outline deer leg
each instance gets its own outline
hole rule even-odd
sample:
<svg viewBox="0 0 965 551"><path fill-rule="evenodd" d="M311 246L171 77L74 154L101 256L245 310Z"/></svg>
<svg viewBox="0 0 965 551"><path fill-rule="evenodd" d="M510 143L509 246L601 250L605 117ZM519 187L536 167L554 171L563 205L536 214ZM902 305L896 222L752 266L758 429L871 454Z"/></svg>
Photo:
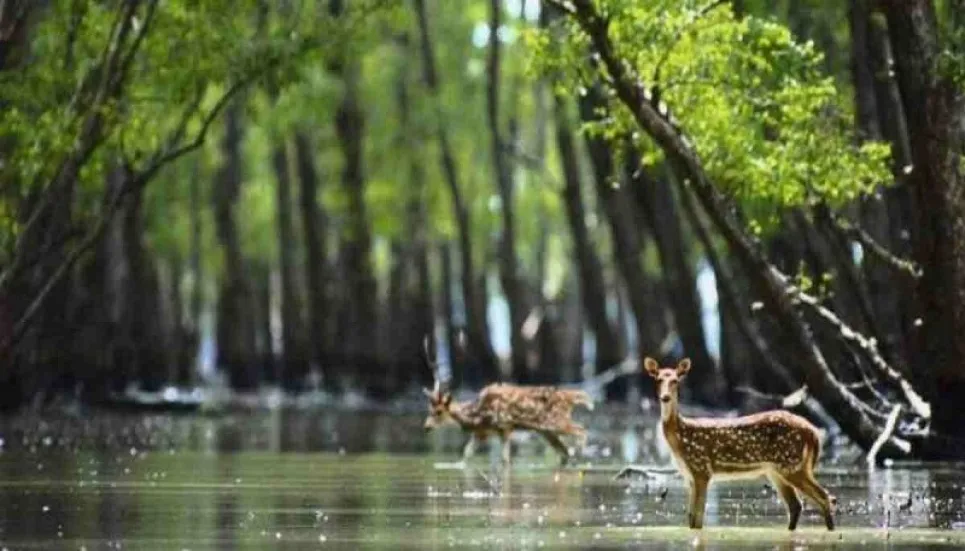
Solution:
<svg viewBox="0 0 965 551"><path fill-rule="evenodd" d="M802 504L793 486L777 474L772 474L767 476L782 498L786 506L789 522L788 529L792 531L796 529L802 509Z"/></svg>
<svg viewBox="0 0 965 551"><path fill-rule="evenodd" d="M706 499L706 494L709 483L708 479L701 477L693 477L690 482L689 524L691 529L702 529Z"/></svg>
<svg viewBox="0 0 965 551"><path fill-rule="evenodd" d="M586 429L581 425L573 423L568 431L577 438L577 448L581 449L585 447L588 439Z"/></svg>
<svg viewBox="0 0 965 551"><path fill-rule="evenodd" d="M502 461L504 466L508 466L511 461L511 445L510 440L511 432L504 432L500 434L502 443Z"/></svg>
<svg viewBox="0 0 965 551"><path fill-rule="evenodd" d="M551 432L545 431L541 431L540 433L547 442L560 454L561 458L560 462L562 467L567 465L569 458L569 450L557 435Z"/></svg>
<svg viewBox="0 0 965 551"><path fill-rule="evenodd" d="M830 532L834 530L834 523L831 508L831 498L827 491L814 479L812 474L805 472L795 474L789 481L816 504L821 511L827 528Z"/></svg>
<svg viewBox="0 0 965 551"><path fill-rule="evenodd" d="M467 461L475 454L477 446L478 440L475 434L471 433L468 440L465 445L463 451L463 460Z"/></svg>

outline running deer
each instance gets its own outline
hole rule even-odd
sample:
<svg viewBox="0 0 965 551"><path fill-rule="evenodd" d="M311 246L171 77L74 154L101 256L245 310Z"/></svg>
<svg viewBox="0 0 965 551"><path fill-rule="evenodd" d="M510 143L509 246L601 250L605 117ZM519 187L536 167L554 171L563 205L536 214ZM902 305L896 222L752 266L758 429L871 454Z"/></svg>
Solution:
<svg viewBox="0 0 965 551"><path fill-rule="evenodd" d="M712 478L723 479L752 478L763 475L768 478L786 504L790 531L796 528L802 508L797 491L811 499L821 510L828 530L833 530L832 506L835 499L815 480L814 469L821 451L820 437L816 428L805 419L786 411L774 410L741 417L723 419L682 417L678 409L679 383L691 369L690 359L684 359L675 367L661 367L653 358L645 358L645 371L656 380L658 396L660 401L662 430L678 468L690 486L689 523L691 528L702 529L707 489Z"/></svg>
<svg viewBox="0 0 965 551"><path fill-rule="evenodd" d="M484 442L491 436L498 436L502 443L502 460L504 465L509 465L511 456L510 437L513 432L519 430L533 431L542 436L561 456L561 466L566 466L570 456L568 448L561 440L561 436L575 436L581 446L586 442L586 430L571 419L573 407L579 405L592 409L593 404L589 396L581 390L571 390L545 386L519 386L499 383L486 386L475 400L470 402L454 402L447 381L440 381L437 364L430 359L427 339L424 343L425 360L432 371L434 382L433 390L423 389L429 401L429 414L423 426L427 432L445 423L455 423L470 435L463 451L463 461L468 460L474 454L478 442Z"/></svg>

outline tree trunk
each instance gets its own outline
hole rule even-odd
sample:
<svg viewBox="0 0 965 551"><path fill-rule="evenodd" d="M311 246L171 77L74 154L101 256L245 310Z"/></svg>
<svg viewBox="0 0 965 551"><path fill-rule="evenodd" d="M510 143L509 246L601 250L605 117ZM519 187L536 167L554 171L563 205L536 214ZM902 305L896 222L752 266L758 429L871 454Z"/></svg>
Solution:
<svg viewBox="0 0 965 551"><path fill-rule="evenodd" d="M292 208L291 174L288 153L287 140L282 140L276 145L273 155L273 166L276 178L276 219L278 226L279 268L280 274L280 298L282 345L280 383L289 391L298 391L304 388L308 368L306 355L304 351L303 327L298 297L297 283L295 275L295 235Z"/></svg>
<svg viewBox="0 0 965 551"><path fill-rule="evenodd" d="M359 381L370 395L381 397L385 391L377 355L378 345L376 341L377 313L377 284L371 262L372 239L365 201L365 176L363 170L363 144L364 114L358 102L360 95L359 87L361 67L357 60L352 60L347 51L341 51L329 69L343 84L342 96L336 114L335 127L345 160L342 178L342 185L348 198L347 225L342 241L341 258L345 272L343 276L348 285L348 314L343 345L346 359L359 374ZM330 14L341 18L344 9L343 0L330 0Z"/></svg>
<svg viewBox="0 0 965 551"><path fill-rule="evenodd" d="M193 281L190 294L188 319L186 329L186 345L184 362L181 368L179 379L183 386L192 386L195 382L195 375L198 371L198 354L202 340L203 330L201 321L203 313L205 274L202 258L202 235L203 230L202 216L203 200L201 190L200 160L196 156L192 162L189 185L191 235L189 257L189 269Z"/></svg>
<svg viewBox="0 0 965 551"><path fill-rule="evenodd" d="M892 252L906 258L912 257L912 242L917 230L914 201L905 169L912 166L911 151L904 108L895 74L894 60L886 20L882 14L876 12L870 19L870 62L875 78L875 95L878 109L879 123L884 138L891 143L895 184L884 191L885 215L889 222L888 234L883 235L874 232L879 229L872 224L867 230L883 244L888 244ZM897 312L892 316L880 312L881 317L892 317L899 330L889 343L894 351L902 351L901 356L909 360L918 357L916 338L918 330L914 321L920 317L921 311L916 299L916 285L910 278L902 278L897 281L899 291L895 292L894 281L883 291L896 302ZM911 374L922 388L933 386L933 380L917 370Z"/></svg>
<svg viewBox="0 0 965 551"><path fill-rule="evenodd" d="M308 339L310 343L311 359L314 363L313 369L321 370L324 385L331 391L335 388L333 374L325 372L329 367L328 358L330 339L327 321L331 319L331 311L327 293L326 269L328 262L325 241L327 223L325 214L320 207L318 199L319 181L310 138L303 130L295 134L296 159L300 185L299 202L307 257L305 263L308 300Z"/></svg>
<svg viewBox="0 0 965 551"><path fill-rule="evenodd" d="M487 118L489 127L491 152L501 207L502 233L499 241L498 254L500 270L500 279L509 310L512 377L516 382L527 383L530 375L526 361L525 344L520 331L526 314L516 255L516 228L513 171L505 152L500 121L501 49L498 29L502 26L502 1L491 0L489 25L490 31L487 73Z"/></svg>
<svg viewBox="0 0 965 551"><path fill-rule="evenodd" d="M419 26L424 83L433 99L436 137L439 143L440 159L443 174L452 198L453 217L456 222L459 241L460 273L468 350L466 360L471 360L481 368L477 380L488 382L499 380L496 360L490 343L486 318L486 295L477 295L474 281L475 273L471 230L472 226L471 213L463 195L447 128L444 120L439 97L440 88L432 41L430 35L424 0L413 0Z"/></svg>
<svg viewBox="0 0 965 551"><path fill-rule="evenodd" d="M409 63L404 61L397 79L397 98L400 117L400 142L405 143L409 159L409 181L406 190L406 226L411 229L406 260L406 273L411 273L406 281L407 311L409 322L399 325L402 340L396 348L397 364L402 369L398 383L403 384L419 379L416 374L424 368L421 358L423 339L428 338L430 349L435 350L435 321L429 260L429 221L426 214L427 206L426 179L421 155L422 149L413 138L418 136L418 128L411 123L411 113L409 83ZM409 59L411 50L408 34L400 38L404 59Z"/></svg>
<svg viewBox="0 0 965 551"><path fill-rule="evenodd" d="M125 299L130 306L128 322L132 331L132 343L134 347L134 362L138 375L138 381L145 390L156 391L160 389L169 370L169 344L165 340L161 324L160 291L155 262L145 247L143 239L145 229L143 193L138 191L129 196L127 209L123 219L124 250L129 263L130 277Z"/></svg>
<svg viewBox="0 0 965 551"><path fill-rule="evenodd" d="M592 0L572 0L573 16L589 36L594 48L610 75L610 83L619 101L630 111L639 127L648 133L667 154L677 174L683 176L681 188L692 188L704 208L715 223L763 297L766 305L779 320L791 338L810 391L835 418L845 432L861 446L867 448L878 439L880 428L862 407L860 400L832 374L808 326L804 323L792 302L786 278L775 270L762 253L758 242L744 230L727 207L725 200L706 174L699 158L676 129L647 98L643 85L628 72L623 60L616 56L614 46L609 38L607 21L598 11ZM881 450L883 456L901 454L901 448L894 438L890 438Z"/></svg>
<svg viewBox="0 0 965 551"><path fill-rule="evenodd" d="M724 395L724 377L708 352L703 326L700 298L696 285L696 277L688 261L689 247L683 237L680 218L669 182L658 182L640 164L639 154L628 150L626 168L631 192L639 209L644 215L656 243L662 269L663 281L671 307L675 326L680 336L685 352L700 369L693 371L691 388L697 400L705 404L721 406Z"/></svg>
<svg viewBox="0 0 965 551"><path fill-rule="evenodd" d="M279 385L281 381L281 369L282 359L275 349L276 341L273 321L272 278L271 265L263 261L250 262L250 271L254 280L254 295L252 299L252 315L256 333L254 361L261 380L272 385Z"/></svg>
<svg viewBox="0 0 965 551"><path fill-rule="evenodd" d="M407 256L401 243L396 239L391 243L390 252L390 270L387 297L387 312L383 324L382 360L385 371L385 388L387 392L394 392L398 386L398 379L403 355L399 352L405 347L407 338L405 334L411 326L407 319L408 303L406 293L407 280L406 273Z"/></svg>
<svg viewBox="0 0 965 551"><path fill-rule="evenodd" d="M457 363L457 337L458 331L453 318L455 309L453 294L454 281L452 271L451 245L447 242L441 244L439 256L441 279L441 289L442 295L441 304L443 323L445 330L446 346L449 353L449 362L451 374L450 386L454 389L460 389L463 382L463 365L461 361ZM420 380L431 382L425 374L417 378Z"/></svg>
<svg viewBox="0 0 965 551"><path fill-rule="evenodd" d="M913 364L930 370L938 390L931 398L936 411L932 427L938 433L965 436L965 426L961 422L960 396L965 395L965 341L961 337L965 332L965 195L962 191L965 181L961 156L963 141L962 123L965 112L961 90L937 65L946 45L941 44L934 6L930 0L887 0L882 3L887 19L911 145L912 170L908 180L918 211L918 230L914 244L915 259L925 272L918 282L917 296L924 314L918 337L920 355ZM928 456L944 456L964 453L961 445L954 449L940 445L926 451Z"/></svg>
<svg viewBox="0 0 965 551"><path fill-rule="evenodd" d="M217 177L213 196L216 232L223 254L223 259L217 317L217 366L227 370L231 386L236 389L251 389L258 385L258 378L254 363L255 349L255 327L252 315L252 294L239 239L235 210L240 193L241 177L242 104L238 102L228 108L225 117L225 133L222 145L223 165Z"/></svg>
<svg viewBox="0 0 965 551"><path fill-rule="evenodd" d="M597 374L618 363L626 356L625 345L607 315L607 295L603 268L586 225L586 216L576 148L570 124L561 98L555 98L554 111L556 130L556 138L564 181L563 195L579 277L579 291L588 324L595 337L597 351L595 361Z"/></svg>
<svg viewBox="0 0 965 551"><path fill-rule="evenodd" d="M880 29L875 29L872 20L869 0L850 0L849 11L849 24L851 32L851 58L852 80L855 91L856 123L859 133L859 140L882 140L884 136L881 125L884 106L879 107L877 70L886 70L881 79L894 81L887 76L887 64L880 63L881 55L875 36L884 34ZM901 321L902 317L898 296L902 294L893 292L894 281L888 267L867 254L861 266L883 348L891 358L906 358ZM892 249L891 230L893 221L889 220L887 203L885 199L888 189L879 189L869 198L861 201L860 208L861 226L879 243ZM899 140L893 138L892 151L898 153ZM894 171L896 178L900 178L901 169Z"/></svg>
<svg viewBox="0 0 965 551"><path fill-rule="evenodd" d="M649 278L643 268L643 240L642 233L635 223L634 205L625 186L614 185L614 181L618 179L610 146L602 137L588 136L586 141L595 178L595 188L610 226L616 264L625 283L629 301L636 322L637 332L637 351L641 354L650 354L660 349L659 339L654 339L647 326L651 324L663 325L662 311L654 308L648 297ZM599 88L592 88L586 95L580 98L580 109L583 120L589 122L597 119L597 108L604 105ZM626 395L626 379L622 378L607 387L607 396L611 399L623 400Z"/></svg>

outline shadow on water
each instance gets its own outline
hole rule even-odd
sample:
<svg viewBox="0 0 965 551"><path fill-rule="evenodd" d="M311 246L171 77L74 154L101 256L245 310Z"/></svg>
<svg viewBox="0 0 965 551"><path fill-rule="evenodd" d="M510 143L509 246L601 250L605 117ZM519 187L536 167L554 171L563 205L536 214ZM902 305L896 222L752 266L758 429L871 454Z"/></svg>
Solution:
<svg viewBox="0 0 965 551"><path fill-rule="evenodd" d="M556 470L554 454L535 438L522 438L515 444L515 467L507 472L495 467L496 450L482 450L466 469L453 467L464 438L455 428L423 434L420 415L276 410L218 416L93 414L85 417L23 417L0 420L0 547L88 549L233 549L326 547L353 549L382 548L623 548L656 545L677 548L749 547L790 550L812 545L835 547L960 547L965 545L965 478L959 465L897 464L871 473L843 462L823 465L818 476L838 498L838 532L826 533L812 507L808 507L799 532L787 533L783 505L763 481L712 485L707 511L708 529L698 533L685 529L687 492L681 479L664 468L631 480L613 481L613 474L628 461L666 468L670 461L651 420L598 413L587 424L598 427L573 468Z"/></svg>

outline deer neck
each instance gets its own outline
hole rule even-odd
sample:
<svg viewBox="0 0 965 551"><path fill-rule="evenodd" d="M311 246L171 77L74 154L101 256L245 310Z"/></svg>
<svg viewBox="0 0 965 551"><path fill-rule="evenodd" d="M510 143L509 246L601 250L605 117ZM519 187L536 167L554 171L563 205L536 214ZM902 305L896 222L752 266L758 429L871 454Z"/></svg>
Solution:
<svg viewBox="0 0 965 551"><path fill-rule="evenodd" d="M469 403L465 402L454 402L450 405L449 412L450 417L459 425L463 428L468 428L476 424L469 413L468 408Z"/></svg>
<svg viewBox="0 0 965 551"><path fill-rule="evenodd" d="M675 428L680 425L681 418L678 405L676 401L672 401L665 404L661 403L660 409L661 415L661 422L665 427L669 425L673 428Z"/></svg>

